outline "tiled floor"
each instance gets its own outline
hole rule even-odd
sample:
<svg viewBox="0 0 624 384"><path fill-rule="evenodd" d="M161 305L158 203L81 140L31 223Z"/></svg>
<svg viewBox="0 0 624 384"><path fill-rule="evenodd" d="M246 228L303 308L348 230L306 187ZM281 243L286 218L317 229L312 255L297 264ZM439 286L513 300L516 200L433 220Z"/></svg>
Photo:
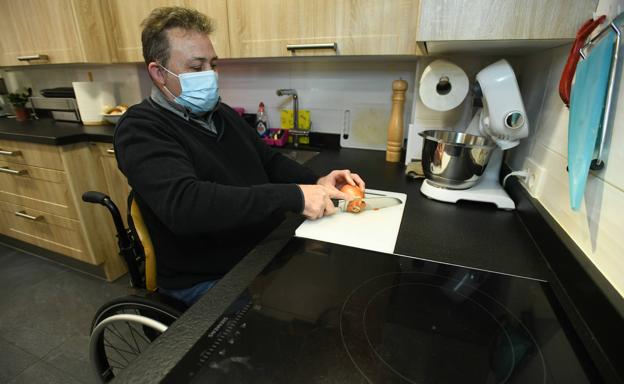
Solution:
<svg viewBox="0 0 624 384"><path fill-rule="evenodd" d="M113 298L123 296L131 292L126 277L110 283L20 251L15 250L0 243L0 383L61 383L66 384L95 382L88 361L88 337L91 320L100 305Z"/></svg>

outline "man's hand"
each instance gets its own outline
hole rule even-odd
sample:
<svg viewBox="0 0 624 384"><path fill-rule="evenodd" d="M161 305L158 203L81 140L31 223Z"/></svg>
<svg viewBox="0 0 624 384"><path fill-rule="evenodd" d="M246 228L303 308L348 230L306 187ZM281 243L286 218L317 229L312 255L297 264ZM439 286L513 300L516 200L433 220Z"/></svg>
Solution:
<svg viewBox="0 0 624 384"><path fill-rule="evenodd" d="M307 218L313 220L335 213L336 209L331 201L331 197L335 197L323 185L299 185L303 193L305 205L303 215Z"/></svg>
<svg viewBox="0 0 624 384"><path fill-rule="evenodd" d="M359 187L361 190L365 190L365 183L357 174L353 173L349 170L334 170L327 175L320 178L316 183L325 187L332 195L331 197L350 201L354 198L350 195L341 192L338 190L347 184Z"/></svg>

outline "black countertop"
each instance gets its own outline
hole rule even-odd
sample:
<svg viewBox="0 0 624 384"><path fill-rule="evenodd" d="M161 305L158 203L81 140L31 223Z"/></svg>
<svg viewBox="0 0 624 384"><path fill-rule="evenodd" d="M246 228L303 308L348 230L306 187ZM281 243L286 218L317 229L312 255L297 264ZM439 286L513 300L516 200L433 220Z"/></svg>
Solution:
<svg viewBox="0 0 624 384"><path fill-rule="evenodd" d="M30 142L34 143L52 145L64 145L87 141L110 143L113 141L114 126L110 125L98 125L86 126L78 123L62 122L57 122L51 119L28 120L24 122L18 122L14 119L6 118L0 118L0 139Z"/></svg>
<svg viewBox="0 0 624 384"><path fill-rule="evenodd" d="M449 204L429 200L419 193L421 181L414 182L406 180L402 165L385 163L385 152L366 150L342 149L338 151L324 151L307 163L309 167L322 174L334 169L348 168L360 174L370 188L407 193L407 200L395 250L397 254L479 269L543 280L548 280L548 269L537 247L514 211L503 211L481 204ZM213 288L193 306L160 337L127 369L117 378L118 382L148 383L161 381L180 361L244 289L289 242L303 219L294 215L289 218L247 256ZM334 247L328 244L317 242L319 246Z"/></svg>
<svg viewBox="0 0 624 384"><path fill-rule="evenodd" d="M307 165L322 175L334 169L350 169L361 175L369 188L406 193L407 199L395 249L396 254L409 256L479 269L543 280L548 279L546 266L530 236L514 211L503 211L487 204L462 202L458 204L443 203L427 199L420 192L422 181L410 181L404 177L403 164L392 164L385 162L385 153L381 151L343 149L339 151L326 151L309 161Z"/></svg>

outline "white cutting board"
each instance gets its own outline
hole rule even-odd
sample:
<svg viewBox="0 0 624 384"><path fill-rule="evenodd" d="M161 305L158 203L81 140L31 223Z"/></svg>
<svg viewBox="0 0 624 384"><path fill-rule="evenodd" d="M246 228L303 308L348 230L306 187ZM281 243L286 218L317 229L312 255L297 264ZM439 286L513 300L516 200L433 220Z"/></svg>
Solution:
<svg viewBox="0 0 624 384"><path fill-rule="evenodd" d="M344 116L343 131L340 136L340 143L341 147L350 148L380 150L386 150L387 142L387 129L390 116L390 107L387 105L361 105L356 108L352 108L344 112Z"/></svg>
<svg viewBox="0 0 624 384"><path fill-rule="evenodd" d="M295 236L375 251L393 254L400 226L406 200L406 194L370 189L366 189L366 196L372 197L378 195L395 197L401 200L403 204L376 210L366 210L357 214L342 212L316 220L307 220L296 229Z"/></svg>

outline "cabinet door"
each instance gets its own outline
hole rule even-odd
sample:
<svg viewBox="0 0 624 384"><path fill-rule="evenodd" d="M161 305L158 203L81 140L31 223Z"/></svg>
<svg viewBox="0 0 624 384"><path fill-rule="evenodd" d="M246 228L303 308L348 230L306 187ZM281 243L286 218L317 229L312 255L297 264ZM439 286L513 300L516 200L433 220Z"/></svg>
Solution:
<svg viewBox="0 0 624 384"><path fill-rule="evenodd" d="M368 0L228 0L228 21L230 32L230 47L232 57L269 57L299 55L366 55L389 54L416 54L417 50L415 38L418 19L418 0L396 0L390 1ZM323 44L326 43L337 43L337 51L330 49L297 50L293 54L287 50L287 44Z"/></svg>
<svg viewBox="0 0 624 384"><path fill-rule="evenodd" d="M469 1L461 0L421 0L420 19L417 36L419 41L489 40L546 39L570 39L575 37L576 31L584 21L592 17L597 2L593 0L473 0Z"/></svg>
<svg viewBox="0 0 624 384"><path fill-rule="evenodd" d="M226 0L187 0L186 5L190 7L194 8L210 17L214 21L215 31L211 36L212 43L219 58L227 58L231 57L230 52L228 21L228 13Z"/></svg>
<svg viewBox="0 0 624 384"><path fill-rule="evenodd" d="M126 177L119 171L114 153L112 144L103 144L99 143L97 146L98 155L105 179L107 189L105 192L109 195L120 211L125 222L127 216L127 200L130 190Z"/></svg>
<svg viewBox="0 0 624 384"><path fill-rule="evenodd" d="M2 39L2 51L0 55L0 65L21 65L47 63L105 62L110 61L109 48L101 16L100 1L80 0L0 0L0 39ZM48 60L18 60L19 57L32 56L47 55Z"/></svg>
<svg viewBox="0 0 624 384"><path fill-rule="evenodd" d="M106 0L109 19L107 23L111 25L112 35L112 44L117 62L143 62L141 35L141 23L153 9L164 6L181 6L194 8L212 18L216 25L216 30L211 37L214 46L219 57L227 57L229 53L229 48L227 24L227 13L225 0L135 0L131 2L124 0Z"/></svg>

